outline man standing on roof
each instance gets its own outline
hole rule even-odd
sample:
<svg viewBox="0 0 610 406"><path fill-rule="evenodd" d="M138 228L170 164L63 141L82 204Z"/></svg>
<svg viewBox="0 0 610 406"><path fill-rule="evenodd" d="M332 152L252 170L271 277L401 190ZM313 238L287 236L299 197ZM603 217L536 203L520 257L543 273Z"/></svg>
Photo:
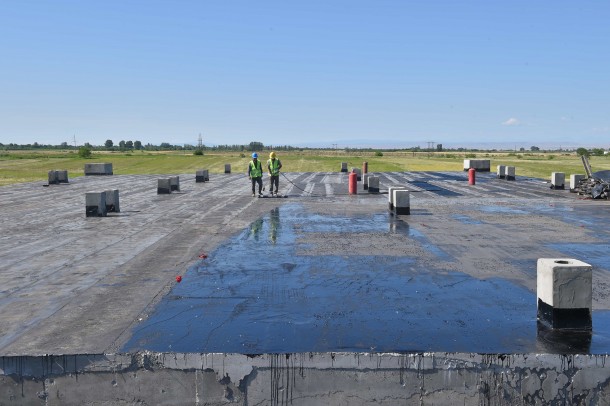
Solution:
<svg viewBox="0 0 610 406"><path fill-rule="evenodd" d="M258 182L258 193L259 197L262 197L262 184L263 186L262 177L263 172L262 167L262 163L258 159L258 155L255 151L252 155L252 159L249 164L248 171L248 175L252 185L252 196L255 197L255 186Z"/></svg>
<svg viewBox="0 0 610 406"><path fill-rule="evenodd" d="M267 167L270 177L270 192L272 197L274 193L274 184L275 186L275 194L277 197L279 186L279 174L282 167L280 160L276 158L276 152L270 152L270 158L267 162Z"/></svg>

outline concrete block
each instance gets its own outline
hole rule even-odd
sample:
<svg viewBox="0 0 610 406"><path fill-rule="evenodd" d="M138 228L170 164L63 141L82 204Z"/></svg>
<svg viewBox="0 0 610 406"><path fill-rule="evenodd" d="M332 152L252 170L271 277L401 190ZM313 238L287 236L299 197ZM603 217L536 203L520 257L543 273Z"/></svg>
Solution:
<svg viewBox="0 0 610 406"><path fill-rule="evenodd" d="M561 172L552 172L551 177L551 189L565 189L565 174Z"/></svg>
<svg viewBox="0 0 610 406"><path fill-rule="evenodd" d="M515 179L515 167L513 166L506 166L505 171L505 179L514 181Z"/></svg>
<svg viewBox="0 0 610 406"><path fill-rule="evenodd" d="M346 162L342 162L341 165L341 172L348 172L348 163Z"/></svg>
<svg viewBox="0 0 610 406"><path fill-rule="evenodd" d="M366 173L365 172L362 176L363 188L364 190L368 190L368 179L370 175Z"/></svg>
<svg viewBox="0 0 610 406"><path fill-rule="evenodd" d="M585 179L585 175L579 174L571 174L570 177L570 192L576 192L576 189L581 181Z"/></svg>
<svg viewBox="0 0 610 406"><path fill-rule="evenodd" d="M51 170L49 171L48 172L48 183L49 185L53 184L57 184L59 183L57 171L55 170Z"/></svg>
<svg viewBox="0 0 610 406"><path fill-rule="evenodd" d="M573 329L590 330L592 326L591 312L592 308L592 266L576 259L554 258L539 258L537 262L537 286L538 320L554 329Z"/></svg>
<svg viewBox="0 0 610 406"><path fill-rule="evenodd" d="M105 192L86 192L86 217L103 217L107 216L106 201L106 196Z"/></svg>
<svg viewBox="0 0 610 406"><path fill-rule="evenodd" d="M160 178L162 179L158 179L158 183L157 194L170 194L171 192L171 188L170 179L168 178Z"/></svg>
<svg viewBox="0 0 610 406"><path fill-rule="evenodd" d="M226 174L230 174L231 172L231 164L225 164L225 168L224 173Z"/></svg>
<svg viewBox="0 0 610 406"><path fill-rule="evenodd" d="M394 204L394 211L396 215L410 215L410 195L409 190L397 189L393 190L394 198L393 196Z"/></svg>
<svg viewBox="0 0 610 406"><path fill-rule="evenodd" d="M497 165L497 178L500 179L505 179L506 175L506 166L504 165Z"/></svg>
<svg viewBox="0 0 610 406"><path fill-rule="evenodd" d="M120 212L119 195L119 190L117 189L113 189L111 190L106 190L105 192L106 208L107 212L116 212L116 213Z"/></svg>
<svg viewBox="0 0 610 406"><path fill-rule="evenodd" d="M170 180L170 187L171 191L180 191L180 189L179 176L173 176L169 178Z"/></svg>
<svg viewBox="0 0 610 406"><path fill-rule="evenodd" d="M205 169L203 170L197 170L196 173L196 183L199 183L209 181L209 170Z"/></svg>
<svg viewBox="0 0 610 406"><path fill-rule="evenodd" d="M66 170L57 170L57 179L59 183L69 183L68 178L68 171Z"/></svg>
<svg viewBox="0 0 610 406"><path fill-rule="evenodd" d="M467 171L472 168L476 169L479 172L489 172L490 170L491 165L490 164L490 160L465 159L464 162L464 171Z"/></svg>
<svg viewBox="0 0 610 406"><path fill-rule="evenodd" d="M362 169L353 167L352 169L352 173L356 173L357 177L357 181L362 181L361 170Z"/></svg>
<svg viewBox="0 0 610 406"><path fill-rule="evenodd" d="M85 176L94 175L113 175L112 163L90 163L85 165L84 172Z"/></svg>
<svg viewBox="0 0 610 406"><path fill-rule="evenodd" d="M394 196L393 191L396 190L402 189L406 189L406 187L404 186L392 186L388 188L388 207L389 211L393 213L394 209Z"/></svg>
<svg viewBox="0 0 610 406"><path fill-rule="evenodd" d="M378 176L372 176L368 175L368 192L371 193L379 193L379 185L380 181Z"/></svg>

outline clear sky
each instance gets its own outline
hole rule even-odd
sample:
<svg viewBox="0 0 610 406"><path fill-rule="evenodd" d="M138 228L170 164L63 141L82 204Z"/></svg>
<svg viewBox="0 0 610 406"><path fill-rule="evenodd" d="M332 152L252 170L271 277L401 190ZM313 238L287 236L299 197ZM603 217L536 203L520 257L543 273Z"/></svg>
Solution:
<svg viewBox="0 0 610 406"><path fill-rule="evenodd" d="M235 0L160 1L2 0L0 4L0 142L55 144L63 142L101 145L107 140L196 145L201 132L204 144L244 144L258 140L266 145L425 146L427 141L448 145L495 143L527 147L544 144L610 147L610 0L557 1L507 0L502 1L318 0L297 1Z"/></svg>

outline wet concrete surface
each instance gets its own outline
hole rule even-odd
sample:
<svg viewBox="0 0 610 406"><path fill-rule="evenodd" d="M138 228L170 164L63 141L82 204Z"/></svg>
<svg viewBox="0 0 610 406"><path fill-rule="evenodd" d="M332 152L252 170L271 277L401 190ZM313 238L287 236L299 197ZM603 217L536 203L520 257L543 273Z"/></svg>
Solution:
<svg viewBox="0 0 610 406"><path fill-rule="evenodd" d="M154 351L259 353L359 351L402 352L438 351L498 353L525 353L546 350L606 352L610 335L610 319L607 311L594 313L594 337L557 337L543 331L538 335L535 310L536 294L524 287L500 277L479 279L464 273L439 270L434 264L435 260L452 261L448 254L427 240L420 226L409 226L407 217L380 213L371 215L329 216L309 212L302 204L292 203L273 210L188 271L148 319L137 328L124 350L131 351L145 349ZM374 255L373 251L355 252L349 244L350 236L356 234L361 238L379 239L384 234L397 234L400 238L396 244L419 245L432 256L423 261L417 256ZM307 242L310 233L341 233L335 238L345 240L343 251L333 255L298 255L301 250L316 249ZM528 214L528 210L483 206L481 212ZM527 261L517 266L536 267Z"/></svg>
<svg viewBox="0 0 610 406"><path fill-rule="evenodd" d="M33 183L0 188L2 247L0 254L0 355L94 353L137 350L240 353L334 351L458 351L483 353L574 352L606 353L610 348L610 264L608 260L610 205L605 201L584 200L568 191L550 190L547 182L537 179L497 180L495 174L477 174L477 185L468 186L466 173L389 172L379 174L382 194L370 194L360 188L358 196L347 195L347 175L338 173L287 173L280 186L287 199L254 199L249 196L249 183L243 174L211 176L211 183L195 184L193 175L180 175L181 192L163 196L156 195L156 179L163 175L90 177L71 179L70 184L46 187ZM543 257L571 257L593 264L593 336L573 341L536 329L536 259ZM84 192L119 188L122 212L105 218L84 218ZM392 216L387 213L387 187L402 184L412 191L410 216ZM182 283L176 284L175 275L183 275Z"/></svg>

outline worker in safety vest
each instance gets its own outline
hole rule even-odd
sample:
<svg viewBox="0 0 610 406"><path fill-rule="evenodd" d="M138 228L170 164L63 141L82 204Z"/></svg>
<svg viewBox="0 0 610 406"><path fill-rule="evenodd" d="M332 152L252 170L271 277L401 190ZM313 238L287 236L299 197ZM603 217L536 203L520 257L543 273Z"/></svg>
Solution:
<svg viewBox="0 0 610 406"><path fill-rule="evenodd" d="M275 186L275 194L277 197L279 186L279 178L280 170L282 167L280 160L276 158L276 152L270 152L270 158L267 162L267 167L270 177L270 192L272 197L274 193L274 184Z"/></svg>
<svg viewBox="0 0 610 406"><path fill-rule="evenodd" d="M262 163L258 159L258 155L255 151L252 155L252 159L249 164L248 169L248 176L251 181L252 189L252 197L256 196L255 191L255 185L258 184L258 192L259 196L262 196L262 189L263 185L262 178L263 171L262 167Z"/></svg>

